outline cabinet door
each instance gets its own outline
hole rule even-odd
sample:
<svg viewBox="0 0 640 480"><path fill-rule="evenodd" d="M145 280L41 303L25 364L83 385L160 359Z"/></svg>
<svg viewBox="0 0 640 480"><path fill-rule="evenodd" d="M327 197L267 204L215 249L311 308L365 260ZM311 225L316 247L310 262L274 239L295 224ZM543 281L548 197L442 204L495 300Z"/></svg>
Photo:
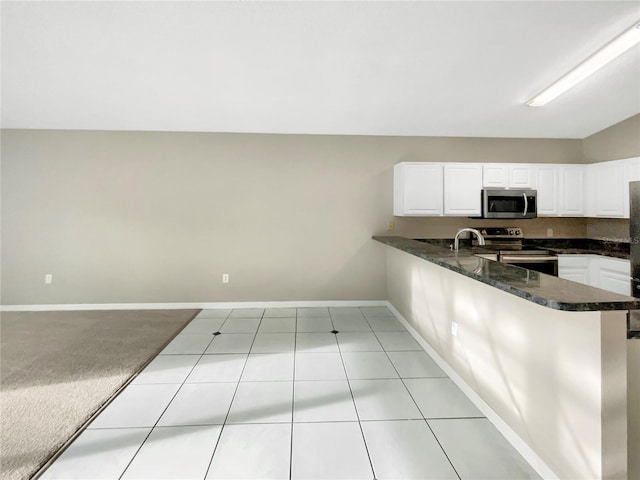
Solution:
<svg viewBox="0 0 640 480"><path fill-rule="evenodd" d="M622 259L599 257L599 288L625 295L631 295L630 274L630 261Z"/></svg>
<svg viewBox="0 0 640 480"><path fill-rule="evenodd" d="M599 288L624 295L630 295L631 293L630 277L621 274L605 270L601 270L600 275L600 283Z"/></svg>
<svg viewBox="0 0 640 480"><path fill-rule="evenodd" d="M394 216L438 216L443 214L443 168L441 164L421 163L401 163L394 166Z"/></svg>
<svg viewBox="0 0 640 480"><path fill-rule="evenodd" d="M626 177L625 166L623 162L616 161L612 162L606 162L588 166L592 169L594 188L593 194L594 198L595 216L600 217L623 217L625 212L625 199L624 190L628 189L628 185L625 181Z"/></svg>
<svg viewBox="0 0 640 480"><path fill-rule="evenodd" d="M584 169L582 165L565 165L561 167L560 190L560 215L569 216L584 216L585 212L584 203Z"/></svg>
<svg viewBox="0 0 640 480"><path fill-rule="evenodd" d="M508 188L533 188L533 176L532 167L528 165L510 164L508 169L509 173Z"/></svg>
<svg viewBox="0 0 640 480"><path fill-rule="evenodd" d="M540 215L558 215L559 211L558 204L558 181L559 167L554 165L541 165L536 167L535 171L537 195L537 213Z"/></svg>
<svg viewBox="0 0 640 480"><path fill-rule="evenodd" d="M473 216L481 214L482 164L445 164L444 169L444 211L445 215L458 216Z"/></svg>
<svg viewBox="0 0 640 480"><path fill-rule="evenodd" d="M558 255L558 277L568 280L588 285L590 284L589 267L590 260L588 255Z"/></svg>
<svg viewBox="0 0 640 480"><path fill-rule="evenodd" d="M563 272L558 274L559 278L568 280L587 285L589 284L588 272L586 268L566 268Z"/></svg>
<svg viewBox="0 0 640 480"><path fill-rule="evenodd" d="M627 181L640 181L640 157L634 157L636 158L631 158L624 160L627 166Z"/></svg>
<svg viewBox="0 0 640 480"><path fill-rule="evenodd" d="M507 164L483 164L483 187L494 188L506 188L508 179Z"/></svg>
<svg viewBox="0 0 640 480"><path fill-rule="evenodd" d="M640 181L640 156L635 158L630 158L623 161L625 164L625 184L623 193L624 195L624 201L623 201L625 209L624 212L624 218L630 218L630 209L629 182L636 181Z"/></svg>

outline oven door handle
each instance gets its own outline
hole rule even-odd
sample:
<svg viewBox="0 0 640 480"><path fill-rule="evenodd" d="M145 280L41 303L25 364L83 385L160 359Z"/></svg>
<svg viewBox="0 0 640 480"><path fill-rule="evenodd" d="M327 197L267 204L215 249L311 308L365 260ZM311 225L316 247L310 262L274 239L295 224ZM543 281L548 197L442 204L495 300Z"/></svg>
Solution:
<svg viewBox="0 0 640 480"><path fill-rule="evenodd" d="M523 262L552 262L557 261L557 257L553 256L549 256L531 255L530 256L524 255L500 255L499 260L500 262L505 263L512 262L516 263Z"/></svg>
<svg viewBox="0 0 640 480"><path fill-rule="evenodd" d="M524 201L524 211L522 215L525 216L526 216L528 208L528 200L526 194L527 193L523 193Z"/></svg>

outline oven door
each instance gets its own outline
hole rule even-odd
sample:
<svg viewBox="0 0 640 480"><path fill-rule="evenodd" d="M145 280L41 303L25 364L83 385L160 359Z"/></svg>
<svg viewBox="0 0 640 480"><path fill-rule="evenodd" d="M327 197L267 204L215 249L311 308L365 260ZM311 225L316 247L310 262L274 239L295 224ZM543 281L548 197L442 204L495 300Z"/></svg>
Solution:
<svg viewBox="0 0 640 480"><path fill-rule="evenodd" d="M505 189L497 190L483 189L482 201L483 217L488 218L511 219L528 219L537 217L537 192L534 190L507 190Z"/></svg>
<svg viewBox="0 0 640 480"><path fill-rule="evenodd" d="M517 266L549 275L558 276L558 261L557 256L529 255L507 254L502 254L498 257L500 262Z"/></svg>

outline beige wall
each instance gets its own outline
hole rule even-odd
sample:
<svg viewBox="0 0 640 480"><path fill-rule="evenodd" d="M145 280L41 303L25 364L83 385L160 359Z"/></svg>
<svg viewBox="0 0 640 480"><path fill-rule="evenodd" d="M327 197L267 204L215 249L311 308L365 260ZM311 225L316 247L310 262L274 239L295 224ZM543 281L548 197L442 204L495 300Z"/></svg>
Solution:
<svg viewBox="0 0 640 480"><path fill-rule="evenodd" d="M630 232L629 225L629 219L599 218L589 218L587 221L587 238L616 240L629 241Z"/></svg>
<svg viewBox="0 0 640 480"><path fill-rule="evenodd" d="M586 138L583 141L583 149L584 163L592 163L640 156L640 113Z"/></svg>
<svg viewBox="0 0 640 480"><path fill-rule="evenodd" d="M429 218L395 217L395 231L398 235L413 238L452 238L459 229L465 227L496 226L521 227L527 238L546 238L550 236L554 238L584 238L587 234L587 228L588 218L567 218L539 217L535 219L523 220L470 219L463 217Z"/></svg>
<svg viewBox="0 0 640 480"><path fill-rule="evenodd" d="M6 130L2 134L2 304L255 301L266 300L352 300L385 299L385 268L382 251L369 236L385 232L392 215L392 166L399 161L547 162L580 163L583 149L579 140L489 139L414 137L374 137L185 133ZM452 237L457 225L444 223L436 231ZM53 285L44 285L44 274L53 273ZM230 273L231 281L226 285L221 284L221 273Z"/></svg>
<svg viewBox="0 0 640 480"><path fill-rule="evenodd" d="M385 247L387 251L387 298L448 364L507 424L560 479L625 479L627 467L627 412L625 312L564 312L543 307L390 247ZM453 320L458 324L457 337L450 335Z"/></svg>

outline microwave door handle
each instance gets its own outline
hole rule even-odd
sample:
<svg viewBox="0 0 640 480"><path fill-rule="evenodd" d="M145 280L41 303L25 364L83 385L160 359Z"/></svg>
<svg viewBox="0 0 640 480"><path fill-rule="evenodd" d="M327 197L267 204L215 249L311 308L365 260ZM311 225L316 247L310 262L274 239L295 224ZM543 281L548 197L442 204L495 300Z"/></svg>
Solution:
<svg viewBox="0 0 640 480"><path fill-rule="evenodd" d="M527 193L523 193L524 201L524 209L523 216L526 216L528 208L528 200L526 194Z"/></svg>

